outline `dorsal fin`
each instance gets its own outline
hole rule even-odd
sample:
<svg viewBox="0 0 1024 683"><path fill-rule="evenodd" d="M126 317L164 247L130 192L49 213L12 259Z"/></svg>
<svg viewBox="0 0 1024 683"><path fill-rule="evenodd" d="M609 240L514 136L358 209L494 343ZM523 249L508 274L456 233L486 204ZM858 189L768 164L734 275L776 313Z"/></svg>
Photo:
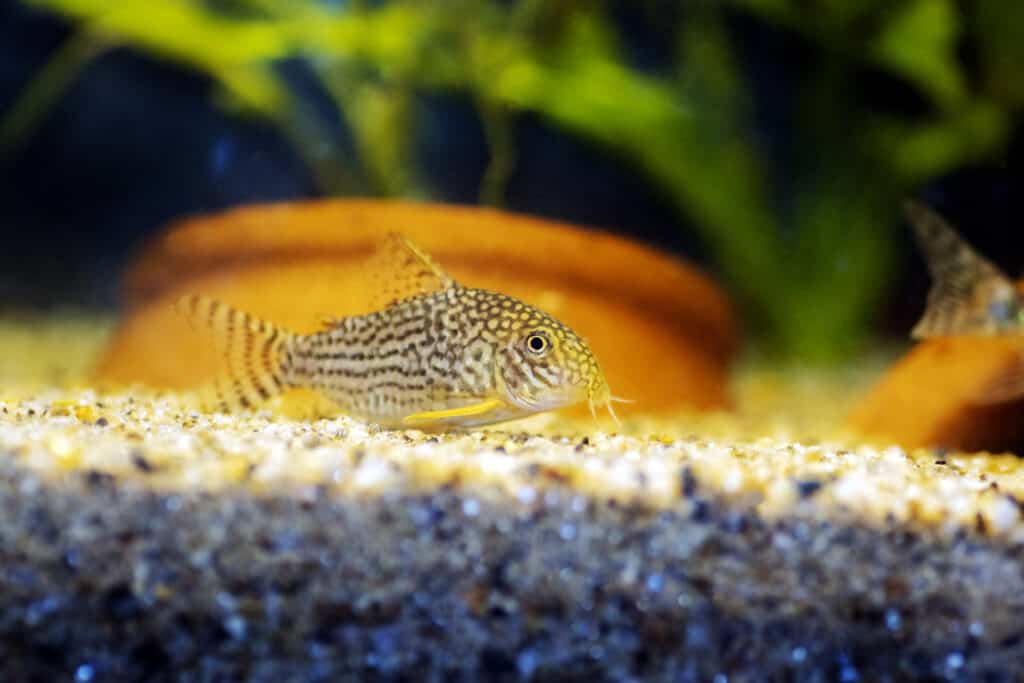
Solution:
<svg viewBox="0 0 1024 683"><path fill-rule="evenodd" d="M928 296L925 313L910 334L915 338L964 335L989 335L1007 331L1006 315L1013 311L1017 300L1016 289L1012 281L993 264L979 254L938 214L921 204L907 200L904 204L904 211L913 228L918 242L923 252L933 281Z"/></svg>
<svg viewBox="0 0 1024 683"><path fill-rule="evenodd" d="M436 279L439 286L443 288L448 288L454 283L453 279L445 272L424 252L419 248L410 240L401 234L395 233L390 233L387 240L396 247L403 249L411 256L414 262L417 262L429 272L423 274L428 275Z"/></svg>
<svg viewBox="0 0 1024 683"><path fill-rule="evenodd" d="M371 300L371 310L383 309L401 300L412 297L446 290L456 285L455 280L450 276L424 252L407 238L397 233L390 233L367 262L367 267L372 285Z"/></svg>

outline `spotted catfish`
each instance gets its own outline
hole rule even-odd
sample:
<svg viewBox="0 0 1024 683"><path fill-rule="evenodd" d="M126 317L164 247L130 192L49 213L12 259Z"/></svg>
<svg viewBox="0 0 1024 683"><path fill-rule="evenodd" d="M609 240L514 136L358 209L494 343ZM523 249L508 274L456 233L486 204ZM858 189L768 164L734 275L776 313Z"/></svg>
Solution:
<svg viewBox="0 0 1024 683"><path fill-rule="evenodd" d="M913 228L933 280L924 314L911 333L912 338L921 339L940 337L1002 337L1013 343L1021 343L1017 360L970 398L972 403L989 404L1018 399L1024 395L1024 295L1015 282L990 261L974 250L953 227L934 211L918 203L909 201L904 205L905 213Z"/></svg>
<svg viewBox="0 0 1024 683"><path fill-rule="evenodd" d="M197 293L180 299L177 307L197 328L209 332L225 362L217 392L219 408L225 411L252 407L291 388L309 388L320 392L349 414L388 426L463 427L490 424L587 401L593 413L596 405L605 405L614 418L612 401L623 401L611 395L602 370L590 348L572 329L531 305L497 292L463 286L448 275L415 245L400 235L390 235L383 251L403 257L403 271L414 285L380 310L369 314L326 320L326 329L310 335L295 334Z"/></svg>

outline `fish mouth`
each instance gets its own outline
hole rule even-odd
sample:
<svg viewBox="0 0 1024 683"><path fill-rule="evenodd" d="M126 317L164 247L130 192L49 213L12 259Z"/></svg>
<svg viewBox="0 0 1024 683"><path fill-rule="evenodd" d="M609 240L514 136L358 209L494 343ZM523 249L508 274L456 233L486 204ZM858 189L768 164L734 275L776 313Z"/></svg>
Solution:
<svg viewBox="0 0 1024 683"><path fill-rule="evenodd" d="M556 409L568 406L579 402L579 398L571 395L567 392L537 397L522 395L517 395L510 392L506 392L507 400L513 404L527 412L539 412Z"/></svg>
<svg viewBox="0 0 1024 683"><path fill-rule="evenodd" d="M563 408L578 403L586 398L586 394L582 394L574 387L567 387L545 392L540 395L534 395L514 392L502 381L501 391L506 402L517 407L527 413L534 413Z"/></svg>

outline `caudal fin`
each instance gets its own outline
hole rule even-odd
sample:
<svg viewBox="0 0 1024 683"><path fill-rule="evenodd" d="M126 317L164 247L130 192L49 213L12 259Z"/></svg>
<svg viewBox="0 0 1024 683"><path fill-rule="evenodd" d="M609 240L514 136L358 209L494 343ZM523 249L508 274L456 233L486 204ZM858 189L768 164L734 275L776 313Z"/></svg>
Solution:
<svg viewBox="0 0 1024 683"><path fill-rule="evenodd" d="M225 412L252 408L290 388L287 369L287 349L294 334L211 298L193 294L180 298L175 308L188 319L193 328L209 336L223 362L214 387L215 399L213 408Z"/></svg>

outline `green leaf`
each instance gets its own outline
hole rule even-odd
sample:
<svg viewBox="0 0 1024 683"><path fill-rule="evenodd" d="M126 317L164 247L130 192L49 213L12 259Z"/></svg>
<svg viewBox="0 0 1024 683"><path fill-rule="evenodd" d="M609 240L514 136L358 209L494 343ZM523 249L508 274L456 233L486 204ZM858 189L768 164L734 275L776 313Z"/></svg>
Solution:
<svg viewBox="0 0 1024 683"><path fill-rule="evenodd" d="M938 119L921 123L890 120L876 120L870 125L864 125L864 136L868 146L889 166L892 174L905 187L910 187L953 169L959 165L978 162L991 155L1006 142L1010 129L1010 120L1005 111L988 101L978 100L966 104Z"/></svg>
<svg viewBox="0 0 1024 683"><path fill-rule="evenodd" d="M960 30L957 13L950 0L914 0L899 8L893 18L889 20L873 46L872 56L880 64L914 82L943 107L952 107L965 98L966 90L963 76L956 58L955 43Z"/></svg>
<svg viewBox="0 0 1024 683"><path fill-rule="evenodd" d="M10 107L0 118L0 152L6 160L13 158L20 146L26 142L51 108L84 68L98 56L113 46L110 43L86 32L81 31L74 34L52 54L46 64L32 78Z"/></svg>

